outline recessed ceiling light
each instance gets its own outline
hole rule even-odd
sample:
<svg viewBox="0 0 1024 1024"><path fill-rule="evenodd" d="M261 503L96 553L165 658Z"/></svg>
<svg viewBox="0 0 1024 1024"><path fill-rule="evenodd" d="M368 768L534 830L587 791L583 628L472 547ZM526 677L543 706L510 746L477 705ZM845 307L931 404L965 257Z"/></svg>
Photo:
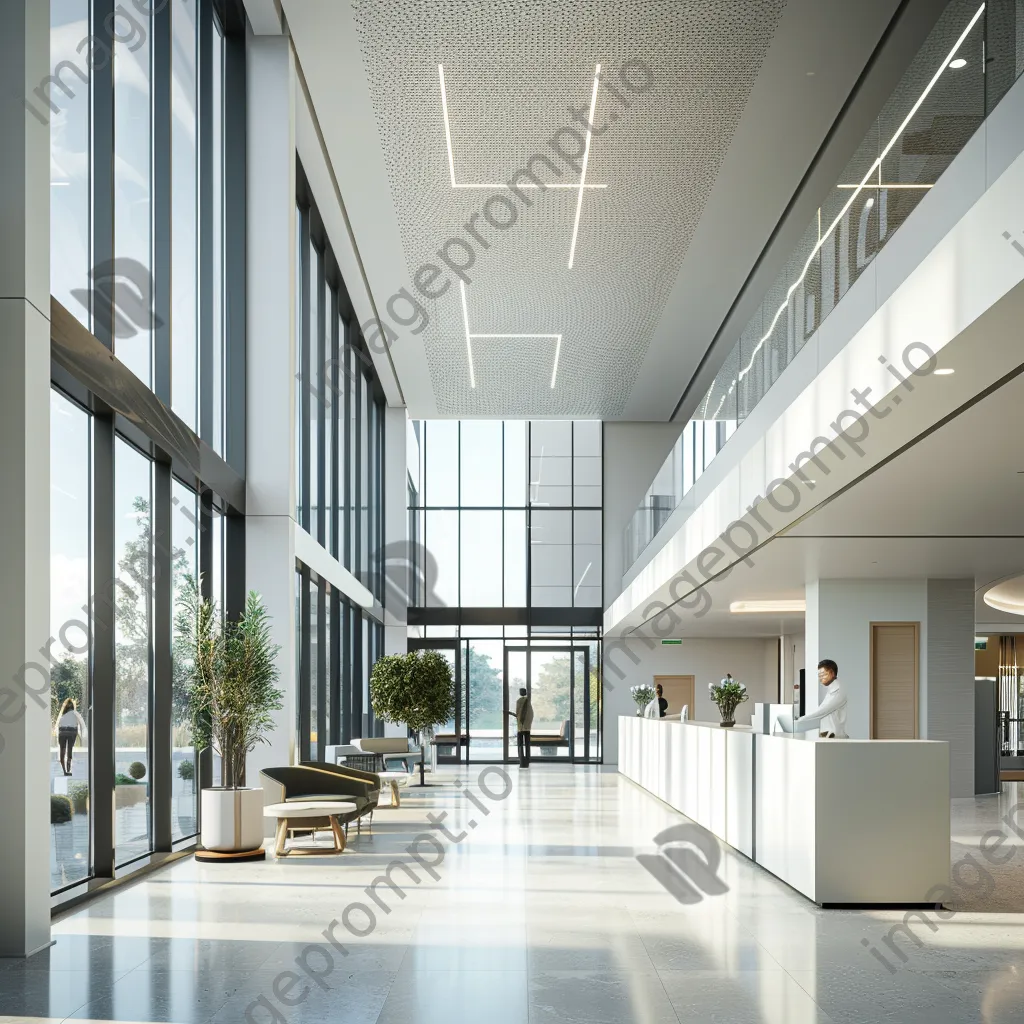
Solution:
<svg viewBox="0 0 1024 1024"><path fill-rule="evenodd" d="M945 367L947 368L940 368L935 370L933 374L944 376L951 375L956 371L952 368Z"/></svg>
<svg viewBox="0 0 1024 1024"><path fill-rule="evenodd" d="M954 69L960 69L966 66L967 60L963 58L957 58L949 62L949 68Z"/></svg>
<svg viewBox="0 0 1024 1024"><path fill-rule="evenodd" d="M790 599L788 600L769 600L735 601L730 604L730 612L738 614L747 613L802 613L806 611L806 601L801 599Z"/></svg>
<svg viewBox="0 0 1024 1024"><path fill-rule="evenodd" d="M465 284L460 280L460 286L470 379L471 388L476 388L472 340L477 339L537 339L555 341L554 363L550 386L553 390L556 385L562 334L512 333L475 333L470 330Z"/></svg>

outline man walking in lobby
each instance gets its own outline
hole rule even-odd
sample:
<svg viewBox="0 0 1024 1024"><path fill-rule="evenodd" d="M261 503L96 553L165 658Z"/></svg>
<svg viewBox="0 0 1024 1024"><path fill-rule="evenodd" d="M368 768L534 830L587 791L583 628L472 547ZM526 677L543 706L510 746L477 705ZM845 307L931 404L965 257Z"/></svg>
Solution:
<svg viewBox="0 0 1024 1024"><path fill-rule="evenodd" d="M530 742L530 733L534 715L532 704L525 688L521 688L519 697L516 703L515 712L508 712L514 715L516 721L519 764L521 768L529 768Z"/></svg>

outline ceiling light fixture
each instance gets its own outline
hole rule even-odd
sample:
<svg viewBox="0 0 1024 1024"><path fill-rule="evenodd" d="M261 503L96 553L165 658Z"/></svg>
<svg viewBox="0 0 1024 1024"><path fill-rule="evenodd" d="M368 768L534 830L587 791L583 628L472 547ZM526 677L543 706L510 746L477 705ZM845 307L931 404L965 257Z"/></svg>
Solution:
<svg viewBox="0 0 1024 1024"><path fill-rule="evenodd" d="M1017 578L992 588L983 598L985 604L990 607L1009 614L1024 616L1024 598L1022 598L1019 585L1021 579Z"/></svg>
<svg viewBox="0 0 1024 1024"><path fill-rule="evenodd" d="M868 190L868 189L903 190L926 190L934 187L933 184L909 183L869 183L865 184L849 183L842 183L835 186L839 189Z"/></svg>
<svg viewBox="0 0 1024 1024"><path fill-rule="evenodd" d="M446 93L446 89L443 65L439 64L438 68L441 92L443 116L451 183L452 187L457 187L450 127L449 114Z"/></svg>
<svg viewBox="0 0 1024 1024"><path fill-rule="evenodd" d="M471 388L475 389L475 379L474 364L469 326L467 302L465 287L465 282L460 280L461 298L463 314L467 353L470 376Z"/></svg>
<svg viewBox="0 0 1024 1024"><path fill-rule="evenodd" d="M580 178L576 212L567 268L572 269L574 264L574 258L579 228L592 133L591 128L594 122L601 64L596 64L591 101Z"/></svg>
<svg viewBox="0 0 1024 1024"><path fill-rule="evenodd" d="M475 371L472 344L473 339L512 339L551 340L555 342L554 361L550 386L553 390L556 386L562 335L553 333L474 333L470 331L465 283L460 280L460 286L471 388L475 389Z"/></svg>
<svg viewBox="0 0 1024 1024"><path fill-rule="evenodd" d="M461 182L457 180L454 165L454 161L444 67L439 63L438 69L442 108L451 187L457 189L481 189L492 190L509 188L508 182L476 183ZM555 182L539 184L532 182L518 182L516 188L573 189L605 189L609 186L605 183L591 183Z"/></svg>
<svg viewBox="0 0 1024 1024"><path fill-rule="evenodd" d="M955 372L953 368L947 368L940 368L933 371L935 375L944 376L951 375Z"/></svg>
<svg viewBox="0 0 1024 1024"><path fill-rule="evenodd" d="M967 60L963 58L957 58L949 62L949 68L957 70L961 69L967 65Z"/></svg>
<svg viewBox="0 0 1024 1024"><path fill-rule="evenodd" d="M762 614L779 613L804 613L806 609L806 601L801 599L789 599L787 600L764 600L736 601L730 603L730 612L736 614L758 613Z"/></svg>

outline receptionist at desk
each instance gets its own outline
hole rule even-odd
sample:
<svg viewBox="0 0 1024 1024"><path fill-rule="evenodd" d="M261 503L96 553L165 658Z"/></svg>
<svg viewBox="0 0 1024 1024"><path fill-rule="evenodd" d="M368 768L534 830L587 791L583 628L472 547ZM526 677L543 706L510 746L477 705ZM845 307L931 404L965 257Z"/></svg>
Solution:
<svg viewBox="0 0 1024 1024"><path fill-rule="evenodd" d="M847 698L838 678L838 667L835 661L827 659L818 663L818 680L827 690L826 697L816 710L799 718L792 727L795 732L806 732L818 727L822 738L849 738L846 730L847 710Z"/></svg>

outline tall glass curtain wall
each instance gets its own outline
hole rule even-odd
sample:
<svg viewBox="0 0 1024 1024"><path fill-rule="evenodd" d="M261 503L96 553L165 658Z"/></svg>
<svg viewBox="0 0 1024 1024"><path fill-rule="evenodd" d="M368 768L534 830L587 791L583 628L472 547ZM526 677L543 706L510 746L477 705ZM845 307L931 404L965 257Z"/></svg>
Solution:
<svg viewBox="0 0 1024 1024"><path fill-rule="evenodd" d="M229 443L228 424L244 439L244 394L233 407L229 378L231 311L239 290L229 284L228 186L244 163L244 151L227 156L228 99L244 95L244 25L236 0L179 0L167 5L118 5L109 0L50 0L52 77L28 96L28 109L49 127L51 146L51 293L117 360L116 373L126 368L167 406L176 430L196 433L234 467L242 454ZM149 439L146 423L130 422L93 403L88 385L57 374L51 394L51 626L52 644L51 872L54 891L102 876L197 833L200 766L188 724L181 665L172 657L173 611L186 578L206 567L205 593L225 601L227 571L245 571L229 562L221 500L185 469L170 465ZM74 734L56 721L67 700L75 701ZM112 605L109 624L102 613L104 598ZM244 105L230 112L244 124Z"/></svg>
<svg viewBox="0 0 1024 1024"><path fill-rule="evenodd" d="M450 660L461 684L455 717L438 730L441 737L459 737L437 748L441 760L493 761L515 756L515 731L511 730L509 750L505 748L506 711L514 707L520 687L529 687L535 710L535 730L551 742L534 744L534 756L555 760L600 760L601 683L600 676L603 508L601 423L594 421L431 421L410 421L407 432L410 557L410 649L437 649Z"/></svg>
<svg viewBox="0 0 1024 1024"><path fill-rule="evenodd" d="M347 599L334 587L300 562L296 569L296 622L297 652L296 669L299 686L297 734L300 760L324 760L326 746L383 734L383 723L374 718L369 699L369 676L373 665L383 652L383 624Z"/></svg>
<svg viewBox="0 0 1024 1024"><path fill-rule="evenodd" d="M383 523L384 395L308 182L300 164L297 168L296 243L297 337L296 408L296 521L370 591L379 607L383 597ZM299 683L297 734L300 759L323 759L325 746L381 733L383 725L374 720L369 700L369 672L383 649L383 626L374 613L352 603L327 581L300 563L296 571L297 676Z"/></svg>
<svg viewBox="0 0 1024 1024"><path fill-rule="evenodd" d="M113 20L115 41L103 24L109 0L50 0L52 83L42 85L29 100L30 109L49 123L51 143L51 294L112 350L119 360L162 399L184 423L226 458L225 144L225 34L213 0L177 0L148 16L121 5ZM112 234L101 218L112 216ZM210 225L200 238L199 222ZM83 54L92 38L89 61ZM170 211L161 219L160 203ZM158 164L155 152L168 160Z"/></svg>
<svg viewBox="0 0 1024 1024"><path fill-rule="evenodd" d="M821 207L751 320L735 339L732 349L624 531L624 565L630 568L744 420L934 185L1024 70L1024 0L952 0Z"/></svg>
<svg viewBox="0 0 1024 1024"><path fill-rule="evenodd" d="M413 548L414 604L428 608L602 608L602 435L599 421L471 421L437 420L417 423L409 436L410 523L418 544Z"/></svg>
<svg viewBox="0 0 1024 1024"><path fill-rule="evenodd" d="M323 223L300 165L298 167L299 194L296 212L297 279L296 334L298 341L296 384L296 483L298 524L344 565L380 601L383 596L382 552L383 527L384 394L358 324Z"/></svg>
<svg viewBox="0 0 1024 1024"><path fill-rule="evenodd" d="M101 593L93 590L95 518L94 417L55 387L51 391L51 637L51 713L54 724L50 767L52 832L51 871L54 891L91 878L91 805L100 795L93 790L93 766L98 757L112 758L114 789L114 866L120 867L154 851L154 809L151 805L154 728L169 728L171 761L162 767L170 782L170 805L156 810L168 817L173 842L196 836L198 825L198 762L187 714L187 700L181 664L171 651L157 652L154 615L158 587L170 587L170 607L176 607L186 578L199 574L200 544L209 544L211 573L206 585L214 599L225 590L226 560L217 556L218 525L225 521L215 510L202 509L196 489L170 475L170 490L157 495L157 463L120 435L114 434L112 507L115 574L112 588L114 637L113 750L95 750L91 742L94 680L93 641ZM161 652L170 655L170 722L156 722L152 716L155 693L155 663ZM61 716L72 708L82 717L70 742L61 730ZM154 502L163 500L169 538L154 532ZM156 566L165 553L171 569L170 580L161 580Z"/></svg>

